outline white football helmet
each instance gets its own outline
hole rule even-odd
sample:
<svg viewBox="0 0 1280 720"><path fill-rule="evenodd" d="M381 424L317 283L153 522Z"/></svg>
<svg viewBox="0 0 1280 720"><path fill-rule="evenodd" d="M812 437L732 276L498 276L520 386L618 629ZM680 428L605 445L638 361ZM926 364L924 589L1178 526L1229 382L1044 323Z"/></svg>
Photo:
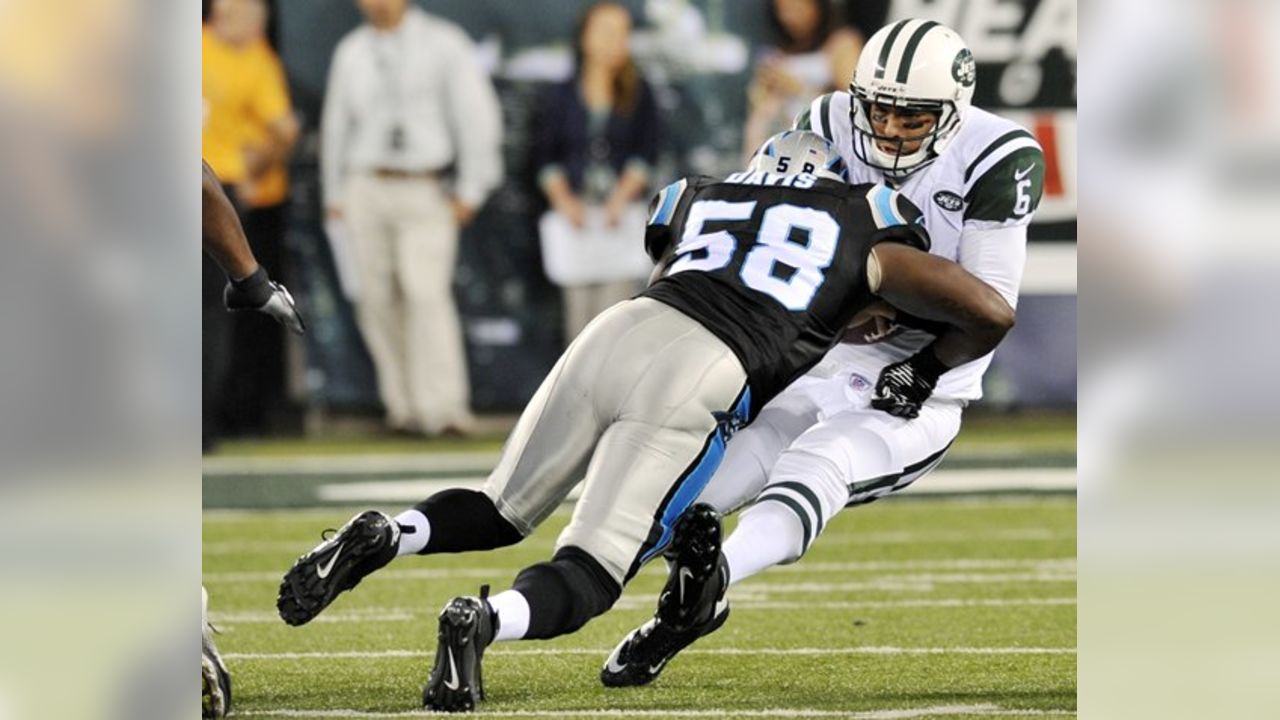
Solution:
<svg viewBox="0 0 1280 720"><path fill-rule="evenodd" d="M971 103L976 79L976 65L971 51L956 32L934 21L908 19L886 26L873 35L862 50L849 90L855 99L851 106L851 119L854 130L853 149L859 159L890 177L902 178L932 162L955 137ZM909 154L883 151L875 142L889 141L901 143L902 139L877 136L870 120L870 108L872 103L917 112L937 112L938 120L933 130L926 135L919 149Z"/></svg>
<svg viewBox="0 0 1280 720"><path fill-rule="evenodd" d="M789 130L774 135L764 142L751 158L747 168L751 171L762 171L782 175L795 175L806 173L819 177L849 183L849 177L846 164L835 145L820 135L809 131Z"/></svg>

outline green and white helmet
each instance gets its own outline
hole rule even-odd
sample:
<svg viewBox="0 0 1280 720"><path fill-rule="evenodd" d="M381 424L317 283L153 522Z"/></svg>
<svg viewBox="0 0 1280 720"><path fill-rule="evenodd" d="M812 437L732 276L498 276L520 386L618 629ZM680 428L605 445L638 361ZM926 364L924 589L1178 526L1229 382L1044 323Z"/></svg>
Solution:
<svg viewBox="0 0 1280 720"><path fill-rule="evenodd" d="M909 19L886 26L873 35L862 50L850 88L853 97L850 113L854 130L853 151L860 160L892 177L904 177L932 162L956 136L973 96L976 79L976 65L971 51L955 31L934 21ZM901 143L902 139L877 136L870 120L870 108L873 103L914 112L938 112L938 122L917 151L907 154L882 151L876 141Z"/></svg>

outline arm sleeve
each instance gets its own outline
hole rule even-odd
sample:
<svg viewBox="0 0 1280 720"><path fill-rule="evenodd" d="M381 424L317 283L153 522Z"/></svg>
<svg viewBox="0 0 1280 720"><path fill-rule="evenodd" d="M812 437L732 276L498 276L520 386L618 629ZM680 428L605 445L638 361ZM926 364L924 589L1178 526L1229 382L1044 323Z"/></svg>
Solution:
<svg viewBox="0 0 1280 720"><path fill-rule="evenodd" d="M452 59L446 79L448 111L456 144L458 173L457 195L460 200L473 207L479 207L490 193L501 183L503 171L501 152L502 120L500 105L491 81L482 70L477 60L475 46L459 31L451 31L452 37L443 51Z"/></svg>
<svg viewBox="0 0 1280 720"><path fill-rule="evenodd" d="M961 236L958 251L958 261L964 269L996 290L1012 308L1016 309L1027 253L1027 225L1017 225L985 229L971 229L966 227Z"/></svg>
<svg viewBox="0 0 1280 720"><path fill-rule="evenodd" d="M342 198L348 137L351 121L346 102L346 78L349 73L347 66L351 60L349 43L345 41L338 46L332 59L321 116L321 146L320 159L323 203L326 208L342 204Z"/></svg>

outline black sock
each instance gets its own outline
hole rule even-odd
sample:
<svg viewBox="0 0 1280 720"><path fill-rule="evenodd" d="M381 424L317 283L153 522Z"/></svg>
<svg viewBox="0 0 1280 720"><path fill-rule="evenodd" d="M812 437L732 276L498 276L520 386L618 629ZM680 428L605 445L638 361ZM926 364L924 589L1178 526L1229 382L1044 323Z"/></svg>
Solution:
<svg viewBox="0 0 1280 720"><path fill-rule="evenodd" d="M425 516L430 524L430 537L421 554L448 553L493 549L518 543L524 537L511 523L501 516L491 499L482 492L462 489L451 489L437 493L418 504L414 507Z"/></svg>
<svg viewBox="0 0 1280 720"><path fill-rule="evenodd" d="M521 593L529 603L530 619L524 639L548 639L576 631L592 618L608 610L620 596L622 588L592 556L577 547L567 546L558 551L551 562L539 563L520 572L513 585L513 589Z"/></svg>

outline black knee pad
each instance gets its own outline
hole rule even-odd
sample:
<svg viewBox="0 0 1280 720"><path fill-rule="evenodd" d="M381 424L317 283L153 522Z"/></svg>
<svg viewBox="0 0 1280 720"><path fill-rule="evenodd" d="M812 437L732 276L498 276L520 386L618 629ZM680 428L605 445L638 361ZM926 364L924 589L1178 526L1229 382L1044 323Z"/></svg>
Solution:
<svg viewBox="0 0 1280 720"><path fill-rule="evenodd" d="M430 538L422 553L451 553L499 548L517 543L524 537L510 522L503 518L490 498L482 492L462 489L450 489L435 494L415 506L429 521L431 528Z"/></svg>
<svg viewBox="0 0 1280 720"><path fill-rule="evenodd" d="M608 610L619 598L622 588L592 556L577 547L567 546L558 551L550 562L539 563L523 570L516 579L512 587L525 597L530 607L530 623L525 638L546 639L573 632L585 625L590 619Z"/></svg>

